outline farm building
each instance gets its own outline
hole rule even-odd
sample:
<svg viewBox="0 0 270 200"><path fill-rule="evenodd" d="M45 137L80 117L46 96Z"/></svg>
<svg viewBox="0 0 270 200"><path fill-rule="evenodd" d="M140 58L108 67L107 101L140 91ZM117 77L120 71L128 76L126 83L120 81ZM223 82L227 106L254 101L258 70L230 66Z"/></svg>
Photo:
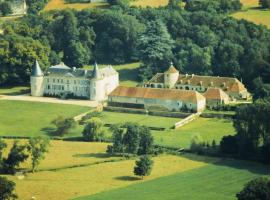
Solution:
<svg viewBox="0 0 270 200"><path fill-rule="evenodd" d="M173 89L167 90L169 89L148 88L136 87L129 87L119 86L109 95L108 100L108 105L111 106L138 108L157 107L164 108L171 111L177 111L186 110L194 112L199 112L204 110L206 105L206 100L204 96L199 93L195 91L190 91Z"/></svg>
<svg viewBox="0 0 270 200"><path fill-rule="evenodd" d="M219 88L208 88L206 92L202 95L206 98L206 102L207 106L217 106L221 105L228 104L230 100L229 96L222 90Z"/></svg>
<svg viewBox="0 0 270 200"><path fill-rule="evenodd" d="M236 78L227 77L211 76L190 75L186 74L180 74L178 70L171 64L171 65L167 71L163 73L157 73L154 77L144 84L144 87L159 88L167 88L171 89L190 90L197 91L201 93L206 92L208 88L219 88L225 92L230 98L230 100L235 100L248 99L250 96L250 94L242 83Z"/></svg>

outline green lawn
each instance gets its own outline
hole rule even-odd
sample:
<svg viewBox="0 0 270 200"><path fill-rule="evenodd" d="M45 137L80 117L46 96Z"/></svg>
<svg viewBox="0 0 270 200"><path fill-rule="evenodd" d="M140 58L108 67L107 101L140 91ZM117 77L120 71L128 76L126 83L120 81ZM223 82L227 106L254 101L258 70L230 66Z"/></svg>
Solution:
<svg viewBox="0 0 270 200"><path fill-rule="evenodd" d="M180 118L161 117L157 116L153 116L142 114L119 113L113 112L103 112L103 116L102 119L105 123L114 124L128 122L135 122L141 125L144 125L150 127L157 127L169 129L170 128L177 122L181 120Z"/></svg>
<svg viewBox="0 0 270 200"><path fill-rule="evenodd" d="M77 198L76 200L116 200L120 199L139 200L174 200L178 199L189 200L234 200L236 193L240 191L245 183L254 178L262 175L270 177L270 167L248 162L227 160L228 161L222 161L215 164L211 164L203 167L178 173L139 184L133 185L123 188L113 190L86 197ZM135 194L137 195L130 195Z"/></svg>
<svg viewBox="0 0 270 200"><path fill-rule="evenodd" d="M30 102L18 101L12 101L0 100L0 135L11 136L31 136L42 135L47 134L55 128L50 122L58 116L72 117L89 110L89 108L80 106L71 105L67 105L47 103ZM80 131L80 127L76 128L70 135L78 135L78 131Z"/></svg>
<svg viewBox="0 0 270 200"><path fill-rule="evenodd" d="M119 77L120 85L125 86L135 86L139 83L137 75L138 75L138 71L140 64L141 63L132 63L128 64L118 65L113 66L115 70L117 70L119 74ZM86 66L83 68L88 69L93 69L93 66ZM99 65L100 69L101 68L108 65Z"/></svg>
<svg viewBox="0 0 270 200"><path fill-rule="evenodd" d="M199 134L203 137L204 141L211 143L214 138L218 144L222 137L226 135L235 134L235 131L232 122L229 120L213 118L198 118L190 123L176 130L170 130L162 132L163 131L152 131L153 134L155 139L155 143L163 146L176 147L189 148L191 139L194 134Z"/></svg>
<svg viewBox="0 0 270 200"><path fill-rule="evenodd" d="M17 95L21 94L30 93L30 87L28 86L12 86L8 87L0 87L0 95Z"/></svg>

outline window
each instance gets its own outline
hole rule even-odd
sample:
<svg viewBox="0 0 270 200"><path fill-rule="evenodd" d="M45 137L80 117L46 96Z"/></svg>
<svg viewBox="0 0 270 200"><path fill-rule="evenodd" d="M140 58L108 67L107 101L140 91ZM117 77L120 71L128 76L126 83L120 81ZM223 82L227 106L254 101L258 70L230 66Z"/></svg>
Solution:
<svg viewBox="0 0 270 200"><path fill-rule="evenodd" d="M50 85L48 85L47 88L50 89Z"/></svg>
<svg viewBox="0 0 270 200"><path fill-rule="evenodd" d="M76 80L74 80L74 84L76 84Z"/></svg>
<svg viewBox="0 0 270 200"><path fill-rule="evenodd" d="M62 90L64 90L64 86L62 86Z"/></svg>
<svg viewBox="0 0 270 200"><path fill-rule="evenodd" d="M60 81L58 78L57 80L58 84Z"/></svg>
<svg viewBox="0 0 270 200"><path fill-rule="evenodd" d="M55 79L53 79L53 83L55 83Z"/></svg>
<svg viewBox="0 0 270 200"><path fill-rule="evenodd" d="M61 79L61 83L63 83L63 79Z"/></svg>

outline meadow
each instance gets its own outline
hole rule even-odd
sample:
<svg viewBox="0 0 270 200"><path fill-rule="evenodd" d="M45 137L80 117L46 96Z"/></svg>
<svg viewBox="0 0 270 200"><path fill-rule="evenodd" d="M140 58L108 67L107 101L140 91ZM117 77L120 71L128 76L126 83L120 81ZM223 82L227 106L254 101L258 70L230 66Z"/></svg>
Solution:
<svg viewBox="0 0 270 200"><path fill-rule="evenodd" d="M34 173L27 173L23 179L16 176L7 175L8 179L13 180L16 184L16 190L21 200L27 200L34 196L37 199L56 200L63 199L70 199L82 196L89 195L122 187L137 183L141 183L147 181L160 177L180 172L205 166L217 160L215 159L202 157L197 159L194 159L171 155L164 154L153 158L155 165L151 175L143 180L133 175L134 159L126 160L122 158L109 157L105 152L106 143L91 143L73 142L51 141L52 145L45 160L43 160L37 170L41 170ZM22 167L29 167L27 164ZM198 156L191 156L194 158Z"/></svg>
<svg viewBox="0 0 270 200"><path fill-rule="evenodd" d="M30 92L30 87L28 86L10 86L8 87L1 87L0 90L0 95L18 95L28 93Z"/></svg>
<svg viewBox="0 0 270 200"><path fill-rule="evenodd" d="M89 111L89 107L85 107L72 105L67 105L47 103L30 102L18 101L12 101L0 100L0 135L11 136L30 136L47 135L56 129L50 122L59 116L68 117L73 117L79 114Z"/></svg>
<svg viewBox="0 0 270 200"><path fill-rule="evenodd" d="M238 19L245 19L249 21L251 21L257 24L259 24L266 25L269 29L270 27L270 9L261 9L258 4L258 0L241 0L242 4L243 3L243 10L236 13L235 12L232 16Z"/></svg>
<svg viewBox="0 0 270 200"><path fill-rule="evenodd" d="M91 8L109 8L109 4L107 3L67 3L63 0L50 0L49 2L44 9L44 11L54 10L56 9L60 10L63 9L70 8L78 10L86 9ZM168 4L168 0L133 0L135 1L131 1L131 5L133 6L148 7L146 6L154 7L165 6Z"/></svg>
<svg viewBox="0 0 270 200"><path fill-rule="evenodd" d="M269 167L249 162L232 160L223 160L208 165L182 172L176 173L172 175L155 179L147 182L105 192L91 196L88 196L75 199L78 200L105 200L103 199L112 200L122 199L137 200L173 200L177 199L200 200L234 200L236 193L242 189L245 183L254 178L260 176L265 176L270 177L270 172ZM137 194L135 195L129 195L131 194Z"/></svg>

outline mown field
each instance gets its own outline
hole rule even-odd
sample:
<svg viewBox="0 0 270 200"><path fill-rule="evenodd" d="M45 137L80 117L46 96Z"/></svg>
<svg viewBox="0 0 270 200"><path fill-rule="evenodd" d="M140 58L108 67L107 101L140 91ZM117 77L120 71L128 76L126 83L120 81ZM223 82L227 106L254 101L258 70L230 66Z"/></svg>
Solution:
<svg viewBox="0 0 270 200"><path fill-rule="evenodd" d="M133 175L133 171L135 160L125 160L119 161L121 158L112 158L106 155L105 148L108 144L96 143L66 142L59 141L51 141L52 145L48 154L45 160L41 162L41 166L37 169L43 169L35 173L29 173L22 179L16 176L7 176L7 178L16 182L16 189L20 200L28 200L32 197L43 200L60 200L70 199L82 196L95 194L101 192L151 180L156 178L205 166L215 161L215 159L203 158L194 159L164 154L153 158L155 164L151 175L143 180L140 179ZM84 164L85 166L75 167L74 165ZM113 159L117 159L114 161L108 162ZM101 162L98 164L95 162Z"/></svg>
<svg viewBox="0 0 270 200"><path fill-rule="evenodd" d="M270 171L269 167L253 163L241 161L229 160L225 160L216 163L182 172L165 177L160 178L139 184L133 185L127 187L105 192L91 196L78 198L75 200L116 200L120 199L139 200L173 200L177 199L200 200L234 200L236 193L242 189L245 183L254 178L260 176L265 176L270 177ZM130 195L135 194L137 195Z"/></svg>
<svg viewBox="0 0 270 200"><path fill-rule="evenodd" d="M50 0L49 2L44 9L46 11L58 9L59 10L68 8L72 8L78 10L80 10L90 8L109 8L109 4L107 3L65 3L65 1L63 0ZM165 6L168 4L168 0L135 0L131 2L132 7L133 6L137 6L146 7L148 6L153 7Z"/></svg>
<svg viewBox="0 0 270 200"><path fill-rule="evenodd" d="M67 105L47 103L30 102L18 101L12 101L0 100L0 135L11 136L27 136L48 135L54 130L54 126L50 122L59 116L68 117L73 117L79 114L89 111L89 107L85 107L72 105Z"/></svg>
<svg viewBox="0 0 270 200"><path fill-rule="evenodd" d="M249 21L251 21L257 24L261 24L266 25L269 29L270 27L270 9L264 10L260 8L258 4L258 0L241 0L241 1L243 4L244 5L242 11L235 13L232 16L238 19L245 19Z"/></svg>

